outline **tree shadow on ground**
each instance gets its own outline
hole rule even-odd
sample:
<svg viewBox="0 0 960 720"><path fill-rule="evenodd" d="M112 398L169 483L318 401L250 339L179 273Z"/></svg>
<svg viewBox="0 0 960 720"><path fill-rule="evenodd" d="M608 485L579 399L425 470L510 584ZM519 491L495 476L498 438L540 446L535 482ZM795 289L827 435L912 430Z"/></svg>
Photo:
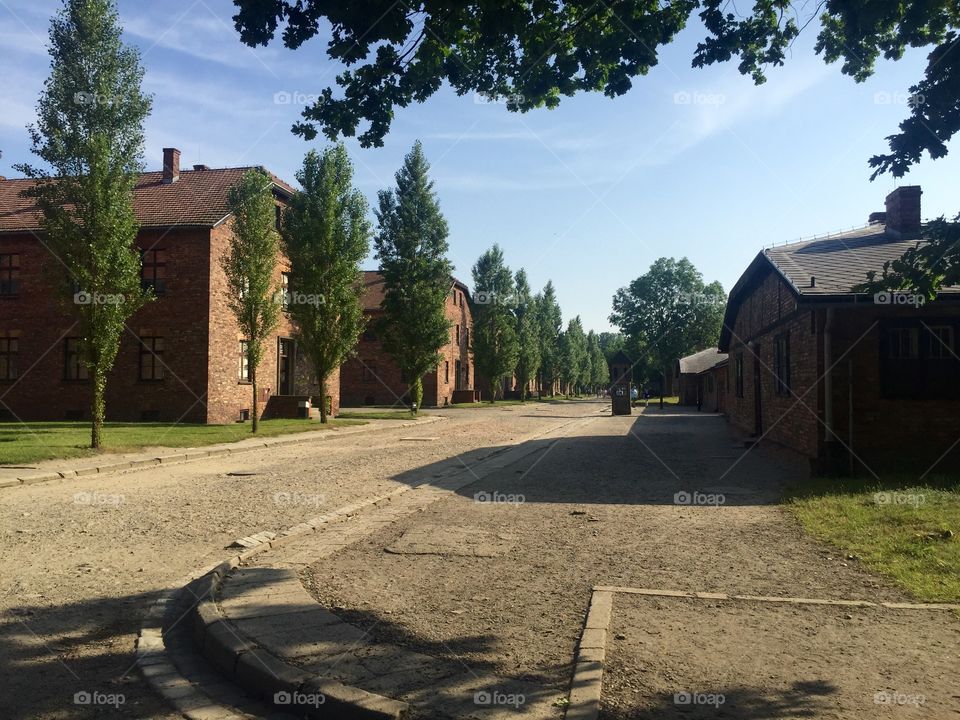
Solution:
<svg viewBox="0 0 960 720"><path fill-rule="evenodd" d="M659 694L652 698L643 698L640 705L615 705L604 703L599 718L603 720L690 720L726 718L735 718L739 720L769 720L823 717L836 708L830 697L839 692L835 685L825 680L801 681L797 680L788 688L778 691L742 686L731 686L696 695L688 692L679 692L675 694Z"/></svg>

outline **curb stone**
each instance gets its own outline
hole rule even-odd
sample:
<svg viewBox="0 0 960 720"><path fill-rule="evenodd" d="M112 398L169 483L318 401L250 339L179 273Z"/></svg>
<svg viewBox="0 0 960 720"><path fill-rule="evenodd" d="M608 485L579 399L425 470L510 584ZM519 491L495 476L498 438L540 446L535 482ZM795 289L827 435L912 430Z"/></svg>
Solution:
<svg viewBox="0 0 960 720"><path fill-rule="evenodd" d="M189 682L172 662L171 655L164 642L163 624L168 611L182 593L189 590L196 600L191 607L192 635L195 647L205 647L208 628L227 621L216 604L214 595L223 578L220 573L227 567L235 569L254 556L334 521L345 520L362 508L390 502L393 497L416 489L422 485L402 486L383 494L319 516L299 525L296 532L281 533L275 539L261 543L220 563L213 563L186 577L161 594L146 610L136 644L137 664L149 686L162 698L190 720L249 720L250 716L213 700L196 684ZM310 691L320 692L325 700L322 705L302 708L307 717L323 720L394 720L402 717L408 705L324 678L304 682L300 688L309 695ZM579 421L595 417L587 415L575 418L491 453L488 459ZM442 415L387 427L412 426L442 420ZM207 452L208 457L231 454L231 448L220 448ZM159 459L132 461L132 466L159 464ZM280 704L275 709L294 709ZM241 450L261 449L255 446Z"/></svg>
<svg viewBox="0 0 960 720"><path fill-rule="evenodd" d="M417 420L363 429L361 425L352 430L347 429L332 431L309 431L295 434L291 437L279 436L264 442L241 447L218 448L207 450L199 449L148 458L139 458L91 467L85 467L55 471L0 480L0 489L68 478L83 477L165 464L177 464L277 447L301 444L316 440L323 440L366 432L423 425L445 420L444 416L427 416Z"/></svg>

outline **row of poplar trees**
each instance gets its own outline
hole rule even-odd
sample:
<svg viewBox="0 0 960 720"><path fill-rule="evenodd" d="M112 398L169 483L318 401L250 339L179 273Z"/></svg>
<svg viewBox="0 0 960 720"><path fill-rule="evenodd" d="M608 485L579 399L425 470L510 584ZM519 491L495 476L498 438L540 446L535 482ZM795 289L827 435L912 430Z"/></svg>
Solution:
<svg viewBox="0 0 960 720"><path fill-rule="evenodd" d="M522 268L513 273L507 265L501 248L496 244L479 258L472 270L474 289L472 347L476 371L490 382L489 399L492 403L498 395L504 377L514 377L522 400L526 399L530 382L534 381L538 395L560 393L571 395L586 391L597 392L610 381L607 363L594 331L585 334L579 315L570 320L564 330L561 311L552 281L548 281L542 292L532 295L526 271Z"/></svg>

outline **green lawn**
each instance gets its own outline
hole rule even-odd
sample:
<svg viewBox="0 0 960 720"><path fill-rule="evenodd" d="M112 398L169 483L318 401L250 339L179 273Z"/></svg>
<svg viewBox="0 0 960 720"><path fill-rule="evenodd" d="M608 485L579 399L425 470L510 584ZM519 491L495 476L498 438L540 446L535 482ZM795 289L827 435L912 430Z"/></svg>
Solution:
<svg viewBox="0 0 960 720"><path fill-rule="evenodd" d="M53 458L87 457L96 454L89 448L90 424L83 422L44 422L27 424L4 422L0 424L0 464L5 465L30 463ZM190 447L242 440L251 437L250 423L236 423L228 425L173 424L165 423L111 423L105 423L103 452L132 452L147 446ZM344 426L365 424L361 419L331 419L327 429L316 420L278 419L260 421L258 437L268 437L297 432L326 430Z"/></svg>
<svg viewBox="0 0 960 720"><path fill-rule="evenodd" d="M842 553L854 555L868 568L891 578L920 601L960 602L960 542L957 537L960 526L960 477L933 478L918 486L916 479L908 480L891 476L880 483L875 480L833 479L814 480L789 494L787 506L806 530L819 539L836 546Z"/></svg>
<svg viewBox="0 0 960 720"><path fill-rule="evenodd" d="M424 415L422 410L418 416L405 408L397 409L371 409L357 408L359 409L341 411L337 418L344 419L367 420L412 420Z"/></svg>

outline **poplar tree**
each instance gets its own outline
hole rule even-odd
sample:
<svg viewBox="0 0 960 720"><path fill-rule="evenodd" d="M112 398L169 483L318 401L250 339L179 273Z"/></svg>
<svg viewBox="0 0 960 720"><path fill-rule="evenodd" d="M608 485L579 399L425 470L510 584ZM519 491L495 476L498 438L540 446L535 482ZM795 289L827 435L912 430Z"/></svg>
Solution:
<svg viewBox="0 0 960 720"><path fill-rule="evenodd" d="M279 237L275 227L275 208L272 179L263 169L255 168L246 172L240 181L229 190L228 204L232 217L232 232L227 253L221 259L221 265L227 280L227 302L247 342L247 359L252 389L252 433L258 431L258 368L263 359L265 340L271 335L279 320L281 304L278 300L280 289L274 278L279 256Z"/></svg>
<svg viewBox="0 0 960 720"><path fill-rule="evenodd" d="M118 14L112 0L65 0L49 29L51 69L37 106L37 123L28 128L34 153L45 163L44 169L25 164L16 167L35 182L24 194L35 199L40 213L41 240L66 270L62 282L63 296L71 298L77 315L80 358L91 380L91 448L101 448L106 406L107 376L115 361L127 320L152 297L140 288L141 259L136 240L139 228L133 209L133 190L143 169L144 121L151 109L151 98L141 92L143 72L138 51L122 43Z"/></svg>
<svg viewBox="0 0 960 720"><path fill-rule="evenodd" d="M494 402L500 379L506 375L510 375L516 367L518 358L518 340L512 308L515 303L513 275L505 263L503 253L499 245L495 244L484 253L473 267L472 272L474 284L473 329L471 336L471 347L477 372L487 377L490 383L490 403Z"/></svg>
<svg viewBox="0 0 960 720"><path fill-rule="evenodd" d="M540 366L540 347L537 320L537 311L525 270L521 268L515 274L515 291L516 303L514 311L516 322L516 329L518 348L518 356L515 374L521 389L521 400L526 400L528 392L527 388L530 380L537 377Z"/></svg>
<svg viewBox="0 0 960 720"><path fill-rule="evenodd" d="M379 226L374 242L385 286L384 313L377 330L383 345L407 379L414 413L421 407L423 393L423 375L436 367L440 360L440 349L449 341L450 323L445 312L446 300L451 288L452 266L446 256L448 249L448 225L442 214L429 175L429 164L424 156L421 143L417 141L395 177L397 189L380 191L377 215Z"/></svg>
<svg viewBox="0 0 960 720"><path fill-rule="evenodd" d="M302 191L293 197L283 216L281 234L284 251L290 264L291 283L286 304L288 314L294 325L297 345L310 360L320 388L321 404L321 424L328 421L326 396L329 378L354 350L365 324L360 298L363 289L360 265L369 250L371 227L367 219L368 206L362 193L352 186L353 168L346 150L341 143L318 154L313 150L307 154L297 175Z"/></svg>

